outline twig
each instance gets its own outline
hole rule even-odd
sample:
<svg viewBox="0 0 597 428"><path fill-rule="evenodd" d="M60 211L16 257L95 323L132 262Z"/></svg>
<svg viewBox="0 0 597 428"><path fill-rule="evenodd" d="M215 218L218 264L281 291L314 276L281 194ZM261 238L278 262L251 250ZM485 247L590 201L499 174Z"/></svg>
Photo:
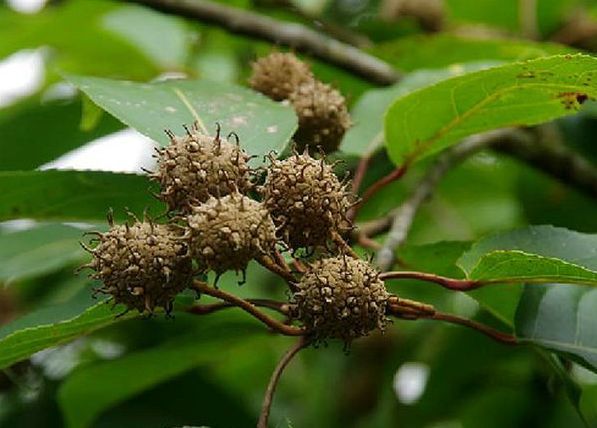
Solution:
<svg viewBox="0 0 597 428"><path fill-rule="evenodd" d="M275 331L285 335L294 336L303 336L306 332L304 329L289 325L284 324L279 321L272 318L259 310L255 305L248 301L226 292L212 287L202 281L194 280L192 288L198 292L218 298L239 307L249 313Z"/></svg>
<svg viewBox="0 0 597 428"><path fill-rule="evenodd" d="M430 273L415 271L391 271L380 273L379 278L385 281L390 279L401 280L410 279L433 283L437 284L445 288L450 290L468 292L488 285L505 284L550 284L558 281L558 277L556 274L537 277L529 277L525 278L515 277L509 277L478 280L450 278ZM566 283L570 284L589 285L594 285L592 281L580 278L568 278Z"/></svg>
<svg viewBox="0 0 597 428"><path fill-rule="evenodd" d="M494 148L499 151L514 157L562 182L567 185L576 189L593 198L597 198L597 168L592 163L557 139L545 138L544 131L547 127L538 127L538 132L531 134L527 133L527 138L509 138L495 143ZM523 131L518 131L521 136Z"/></svg>
<svg viewBox="0 0 597 428"><path fill-rule="evenodd" d="M411 279L434 283L442 286L447 289L458 291L469 291L495 282L451 278L429 273L414 271L392 271L380 273L379 278L382 280L397 279L395 280L406 279Z"/></svg>
<svg viewBox="0 0 597 428"><path fill-rule="evenodd" d="M372 42L368 37L362 34L354 32L344 27L324 19L317 15L313 14L298 6L291 0L262 0L255 3L262 7L272 7L276 6L288 10L304 20L315 22L321 29L334 38L340 41L344 42L362 49L372 47Z"/></svg>
<svg viewBox="0 0 597 428"><path fill-rule="evenodd" d="M519 343L516 337L496 330L488 326L478 322L451 314L437 312L428 319L438 320L468 327L473 329L501 343L508 345L518 345Z"/></svg>
<svg viewBox="0 0 597 428"><path fill-rule="evenodd" d="M303 336L284 354L273 372L267 387L265 395L263 400L262 407L258 423L256 428L268 428L268 421L274 393L283 372L289 363L300 350L307 346L309 342L307 338Z"/></svg>
<svg viewBox="0 0 597 428"><path fill-rule="evenodd" d="M519 6L519 18L521 31L524 37L535 40L539 38L539 33L537 19L537 0L518 0Z"/></svg>
<svg viewBox="0 0 597 428"><path fill-rule="evenodd" d="M360 160L355 171L354 176L352 182L352 188L351 186L352 191L355 195L358 194L360 187L368 169L369 165L371 161L371 155L365 154Z"/></svg>
<svg viewBox="0 0 597 428"><path fill-rule="evenodd" d="M216 312L223 309L232 308L236 307L236 305L229 302L218 302L218 303L194 305L189 308L186 312L199 315L205 315ZM258 307L262 307L274 310L283 315L289 315L289 306L285 303L267 299L246 299L246 301Z"/></svg>
<svg viewBox="0 0 597 428"><path fill-rule="evenodd" d="M473 136L465 139L460 143L450 148L440 155L420 182L415 186L414 191L403 204L393 211L390 230L388 235L381 249L377 252L376 263L382 271L390 269L395 260L395 252L406 240L416 214L424 202L430 197L442 178L452 169L462 161L476 152L515 131L511 129L503 129Z"/></svg>
<svg viewBox="0 0 597 428"><path fill-rule="evenodd" d="M356 219L359 209L375 194L383 188L393 182L401 178L406 172L408 168L407 164L402 165L402 166L395 169L390 173L377 181L370 186L364 193L362 197L358 203L349 211L348 216L349 219L352 220Z"/></svg>
<svg viewBox="0 0 597 428"><path fill-rule="evenodd" d="M341 249L342 253L346 254L356 259L360 258L359 257L354 251L351 246L347 244L339 233L334 231L333 233L332 231L332 239L335 244Z"/></svg>
<svg viewBox="0 0 597 428"><path fill-rule="evenodd" d="M468 327L473 329L495 340L508 345L514 345L518 344L516 337L496 330L488 326L478 322L451 314L444 313L436 311L433 306L419 302L400 298L397 296L392 296L388 299L387 314L401 319L410 320L427 319L443 321Z"/></svg>
<svg viewBox="0 0 597 428"><path fill-rule="evenodd" d="M283 22L248 11L204 0L126 0L148 6L160 11L222 26L232 32L263 39L277 44L289 46L300 51L304 51L328 62L344 68L373 82L381 84L393 84L401 77L389 64L350 45L343 43L300 24Z"/></svg>
<svg viewBox="0 0 597 428"><path fill-rule="evenodd" d="M274 273L278 275L285 280L291 289L294 290L295 288L296 279L292 273L287 266L283 267L277 263L268 256L261 256L255 260L264 267Z"/></svg>

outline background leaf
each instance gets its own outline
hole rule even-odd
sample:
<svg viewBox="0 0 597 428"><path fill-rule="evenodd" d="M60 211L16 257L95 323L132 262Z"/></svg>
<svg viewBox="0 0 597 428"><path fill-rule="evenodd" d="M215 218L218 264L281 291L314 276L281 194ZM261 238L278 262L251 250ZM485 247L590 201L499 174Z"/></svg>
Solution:
<svg viewBox="0 0 597 428"><path fill-rule="evenodd" d="M393 41L380 44L372 49L375 54L401 70L408 71L424 68L441 68L454 64L463 63L473 61L519 61L532 59L544 56L573 53L578 52L569 47L545 42L539 43L526 40L506 39L493 39L466 37L443 33L429 35L418 35L400 38Z"/></svg>
<svg viewBox="0 0 597 428"><path fill-rule="evenodd" d="M243 314L232 315L228 313L200 320L196 331L186 336L153 348L129 354L116 360L103 362L89 366L84 366L73 374L60 388L58 398L64 412L67 428L87 428L99 414L107 409L148 388L197 366L215 363L214 356L218 355L225 360L227 355L241 354L243 348L260 346L260 342L250 339L263 334L263 328ZM197 405L202 406L201 394L209 394L209 391L197 391Z"/></svg>
<svg viewBox="0 0 597 428"><path fill-rule="evenodd" d="M383 126L384 113L394 100L413 91L433 84L445 79L473 71L484 69L499 64L499 62L474 62L444 69L436 70L421 70L408 74L396 84L389 87L369 90L359 99L351 111L351 116L354 124L347 132L342 142L341 151L351 155L360 156L372 153L382 146L385 140Z"/></svg>
<svg viewBox="0 0 597 428"><path fill-rule="evenodd" d="M390 156L396 164L414 160L436 152L472 134L501 127L539 124L555 118L575 113L583 102L589 98L597 96L597 82L591 79L597 72L597 57L575 55L546 57L515 64L508 64L450 79L399 98L388 110L385 121L387 145Z"/></svg>
<svg viewBox="0 0 597 428"><path fill-rule="evenodd" d="M0 228L0 283L5 283L26 279L56 271L68 265L72 265L85 257L85 253L77 243L82 240L83 229L60 224L44 224L36 226L29 230L12 232Z"/></svg>
<svg viewBox="0 0 597 428"><path fill-rule="evenodd" d="M92 299L89 290L85 290L85 297L76 301L37 310L5 326L0 329L0 368L4 368L24 359L41 350L62 344L112 324L136 317L138 313L129 313L118 318L115 316L122 312L121 308L111 309L111 305L102 302L98 303Z"/></svg>
<svg viewBox="0 0 597 428"><path fill-rule="evenodd" d="M0 109L0 149L2 153L0 160L0 170L23 170L34 169L57 158L61 155L99 137L115 132L123 128L122 124L110 116L105 114L100 117L93 128L86 131L81 130L79 126L81 119L81 104L80 100L65 102L55 102L42 103L36 97L24 101L4 109ZM33 128L37 132L30 132Z"/></svg>
<svg viewBox="0 0 597 428"><path fill-rule="evenodd" d="M563 285L538 285L534 286L526 286L516 315L516 334L523 341L533 343L565 355L597 373L597 316L597 289L579 286Z"/></svg>
<svg viewBox="0 0 597 428"><path fill-rule="evenodd" d="M551 226L533 226L487 237L472 246L470 250L463 254L458 261L458 265L466 272L468 278L476 280L534 282L555 282L597 284L597 235L585 234Z"/></svg>
<svg viewBox="0 0 597 428"><path fill-rule="evenodd" d="M171 129L178 134L183 133L182 124L192 124L197 118L202 122L210 134L215 134L216 122L221 124L225 135L232 131L236 132L240 138L241 145L249 154L261 156L273 150L282 151L297 127L297 120L292 108L272 101L262 95L242 87L205 80L190 81L182 80L167 81L162 83L146 84L70 75L69 80L80 88L96 103L123 122L163 145L170 142L163 129Z"/></svg>
<svg viewBox="0 0 597 428"><path fill-rule="evenodd" d="M120 219L126 218L125 207L140 216L145 208L149 208L149 213L155 216L165 212L164 206L149 194L151 184L146 176L131 174L83 171L50 171L12 172L0 172L0 192L3 196L3 202L0 206L0 221L26 217L41 220L85 221L104 222L109 208L113 208L115 216Z"/></svg>

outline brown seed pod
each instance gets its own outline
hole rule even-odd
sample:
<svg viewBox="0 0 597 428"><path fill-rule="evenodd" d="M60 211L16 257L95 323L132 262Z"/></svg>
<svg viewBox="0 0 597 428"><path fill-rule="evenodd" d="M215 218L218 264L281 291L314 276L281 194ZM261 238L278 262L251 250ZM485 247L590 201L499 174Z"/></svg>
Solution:
<svg viewBox="0 0 597 428"><path fill-rule="evenodd" d="M340 92L330 86L315 80L301 85L291 94L289 99L293 106L299 118L299 127L294 136L300 150L308 146L312 149L321 147L326 154L337 150L345 133L351 126L351 119L347 109L345 99Z"/></svg>
<svg viewBox="0 0 597 428"><path fill-rule="evenodd" d="M160 183L161 189L160 198L167 203L170 210L185 213L190 212L190 205L204 202L211 196L218 196L225 195L237 190L245 193L250 187L250 169L247 162L249 157L238 145L220 137L219 126L216 137L203 135L195 124L191 130L187 130L187 134L181 137L176 136L170 132L171 144L167 147L159 150L157 171L151 175L152 179Z"/></svg>
<svg viewBox="0 0 597 428"><path fill-rule="evenodd" d="M376 329L383 330L387 322L385 313L388 296L384 282L379 279L378 272L365 261L342 255L316 261L310 266L297 285L298 290L293 297L293 303L296 316L314 335L316 340L325 340L329 338L343 339L348 346L353 339L364 336Z"/></svg>
<svg viewBox="0 0 597 428"><path fill-rule="evenodd" d="M292 92L300 85L313 79L313 75L308 65L300 60L293 53L286 53L274 52L264 57L260 58L252 64L252 74L249 80L249 84L252 88L277 101L287 99Z"/></svg>
<svg viewBox="0 0 597 428"><path fill-rule="evenodd" d="M276 242L275 233L275 227L268 210L260 203L236 192L220 198L211 198L201 205L192 208L192 214L187 217L191 250L193 257L198 263L202 267L220 274L228 270L243 271L250 260L265 254L269 254Z"/></svg>
<svg viewBox="0 0 597 428"><path fill-rule="evenodd" d="M141 222L137 221L130 225L113 225L107 233L97 234L99 243L94 249L85 248L93 254L93 260L85 266L95 270L92 278L102 281L104 285L96 290L112 296L116 304L123 303L129 310L136 309L142 313L146 311L152 314L156 307L163 307L169 315L174 297L188 286L193 276L192 264L187 245L177 237L178 233L168 225L154 224L148 220Z"/></svg>
<svg viewBox="0 0 597 428"><path fill-rule="evenodd" d="M308 247L326 246L334 232L343 233L352 227L345 214L351 205L351 196L346 190L346 186L339 181L331 166L322 159L318 160L305 153L301 155L296 153L285 160L272 159L262 191L265 205L270 212L278 228L278 236L293 249Z"/></svg>

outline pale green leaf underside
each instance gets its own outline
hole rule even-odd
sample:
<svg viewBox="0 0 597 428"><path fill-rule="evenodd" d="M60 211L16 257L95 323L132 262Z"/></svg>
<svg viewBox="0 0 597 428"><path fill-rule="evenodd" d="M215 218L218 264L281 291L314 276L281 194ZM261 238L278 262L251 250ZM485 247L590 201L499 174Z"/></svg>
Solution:
<svg viewBox="0 0 597 428"><path fill-rule="evenodd" d="M163 130L170 129L175 133L180 135L184 133L183 124L189 125L198 120L209 134L215 135L216 123L221 125L224 136L233 131L240 137L240 144L249 154L261 156L273 150L280 151L285 147L297 127L297 117L290 107L275 102L258 93L239 86L204 80L173 80L155 83L139 83L81 76L68 76L69 80L89 96L94 102L127 125L146 135L162 145L166 145L170 142Z"/></svg>
<svg viewBox="0 0 597 428"><path fill-rule="evenodd" d="M496 282L504 281L513 282L559 282L597 285L597 272L554 258L543 257L535 254L530 254L517 250L509 251L496 251L486 254L469 274L469 279Z"/></svg>
<svg viewBox="0 0 597 428"><path fill-rule="evenodd" d="M581 233L551 226L532 226L516 230L497 234L481 239L459 258L457 263L469 279L493 282L546 282L577 283L597 286L597 235Z"/></svg>
<svg viewBox="0 0 597 428"><path fill-rule="evenodd" d="M527 286L523 294L516 316L516 328L517 336L523 341L527 341L566 355L597 372L597 306L597 289L579 286L578 285L533 285Z"/></svg>
<svg viewBox="0 0 597 428"><path fill-rule="evenodd" d="M575 113L585 99L597 96L597 58L584 55L559 55L522 62L504 65L450 79L411 93L395 101L386 113L385 124L386 144L391 158L397 164L415 160L443 149L469 135L501 127L539 124L559 117Z"/></svg>

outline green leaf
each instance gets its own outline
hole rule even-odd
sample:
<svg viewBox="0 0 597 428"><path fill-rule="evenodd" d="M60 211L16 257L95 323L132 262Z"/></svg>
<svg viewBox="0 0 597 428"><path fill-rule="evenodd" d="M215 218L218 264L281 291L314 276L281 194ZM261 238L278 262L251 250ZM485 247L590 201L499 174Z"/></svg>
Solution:
<svg viewBox="0 0 597 428"><path fill-rule="evenodd" d="M460 75L464 73L484 69L500 63L494 62L475 62L439 70L421 70L409 74L398 83L387 88L369 90L361 97L352 110L351 114L354 126L350 128L343 139L341 148L344 153L357 156L369 155L376 151L384 143L383 120L384 114L390 104L396 99L413 91L433 84L448 78Z"/></svg>
<svg viewBox="0 0 597 428"><path fill-rule="evenodd" d="M401 70L410 71L422 68L442 68L454 64L458 64L473 61L519 61L533 59L545 56L563 54L570 54L578 51L568 47L552 43L539 43L526 40L504 39L478 39L453 35L444 33L440 33L432 35L419 35L400 38L394 41L383 43L372 49L373 53Z"/></svg>
<svg viewBox="0 0 597 428"><path fill-rule="evenodd" d="M37 225L30 230L10 232L0 228L0 283L7 283L27 279L57 271L66 266L72 265L85 258L85 253L77 243L82 239L83 230L70 226L59 224Z"/></svg>
<svg viewBox="0 0 597 428"><path fill-rule="evenodd" d="M162 214L165 210L164 206L149 194L150 182L146 176L120 173L81 171L49 171L13 172L0 172L0 192L3 196L0 206L0 220L7 220L19 218L31 218L41 220L85 221L104 222L109 208L113 208L116 219L126 218L125 207L140 215L146 207L152 215Z"/></svg>
<svg viewBox="0 0 597 428"><path fill-rule="evenodd" d="M103 27L102 18L108 13L118 9L118 5L112 2L98 1L71 1L46 9L36 14L23 14L0 10L0 59L22 49L32 49L47 46L52 54L50 58L60 69L72 72L95 74L136 79L147 79L156 75L161 69L148 58L141 50L121 36Z"/></svg>
<svg viewBox="0 0 597 428"><path fill-rule="evenodd" d="M238 134L242 146L249 154L261 156L273 150L282 151L297 127L297 118L291 108L270 100L262 95L243 87L204 80L173 80L159 83L147 84L79 76L70 76L69 80L83 91L96 103L123 122L163 145L167 145L170 139L164 134L164 129L171 129L176 133L181 134L183 124L191 124L197 119L212 135L215 131L216 123L221 123L225 135L233 130Z"/></svg>
<svg viewBox="0 0 597 428"><path fill-rule="evenodd" d="M592 80L592 76L597 74L597 58L583 55L546 57L519 63L504 65L446 80L435 85L411 93L395 101L387 112L385 122L387 146L391 158L397 164L414 161L420 158L437 152L472 134L507 126L534 125L576 112L584 101L597 96L597 79Z"/></svg>
<svg viewBox="0 0 597 428"><path fill-rule="evenodd" d="M551 226L533 226L517 230L498 234L484 238L474 244L468 252L464 253L458 261L458 265L466 272L468 278L477 280L508 281L517 280L521 282L545 281L562 282L579 282L595 284L597 272L597 235L581 233Z"/></svg>
<svg viewBox="0 0 597 428"><path fill-rule="evenodd" d="M64 304L40 309L21 318L5 326L0 329L0 368L4 368L24 359L43 349L62 344L112 324L136 317L138 313L129 313L117 318L119 308L112 310L110 305L104 302L98 303L92 300L90 291L85 289L85 296Z"/></svg>
<svg viewBox="0 0 597 428"><path fill-rule="evenodd" d="M535 285L526 286L516 314L516 332L521 341L532 343L564 355L583 365L589 369L597 372L597 316L597 290L592 288L567 285Z"/></svg>
<svg viewBox="0 0 597 428"><path fill-rule="evenodd" d="M241 348L260 346L263 342L253 340L247 343L250 339L264 330L244 316L244 321L237 321L227 313L224 318L222 314L202 319L198 331L182 340L178 339L155 348L133 353L116 360L103 362L82 368L74 372L62 385L59 391L58 398L65 417L67 428L84 428L89 426L97 416L104 411L144 390L182 373L194 367L216 362L225 355L238 355Z"/></svg>
<svg viewBox="0 0 597 428"><path fill-rule="evenodd" d="M189 53L192 36L184 21L143 7L132 5L127 5L103 16L102 22L104 28L127 39L142 52L155 63L160 65L164 69L180 67L185 63Z"/></svg>
<svg viewBox="0 0 597 428"><path fill-rule="evenodd" d="M25 170L34 169L57 158L63 154L97 138L122 129L122 125L116 120L105 114L101 117L96 115L96 124L83 132L79 126L81 118L81 104L79 100L72 102L51 102L42 104L37 97L0 110L0 149L3 153L0 157L0 170Z"/></svg>
<svg viewBox="0 0 597 428"><path fill-rule="evenodd" d="M496 282L546 282L579 283L597 286L597 235L585 234L550 226L533 226L486 237L477 242L458 259L457 264L465 273L468 279ZM518 284L502 285L494 285L470 292L472 296L508 325L514 325L515 312L524 288Z"/></svg>

